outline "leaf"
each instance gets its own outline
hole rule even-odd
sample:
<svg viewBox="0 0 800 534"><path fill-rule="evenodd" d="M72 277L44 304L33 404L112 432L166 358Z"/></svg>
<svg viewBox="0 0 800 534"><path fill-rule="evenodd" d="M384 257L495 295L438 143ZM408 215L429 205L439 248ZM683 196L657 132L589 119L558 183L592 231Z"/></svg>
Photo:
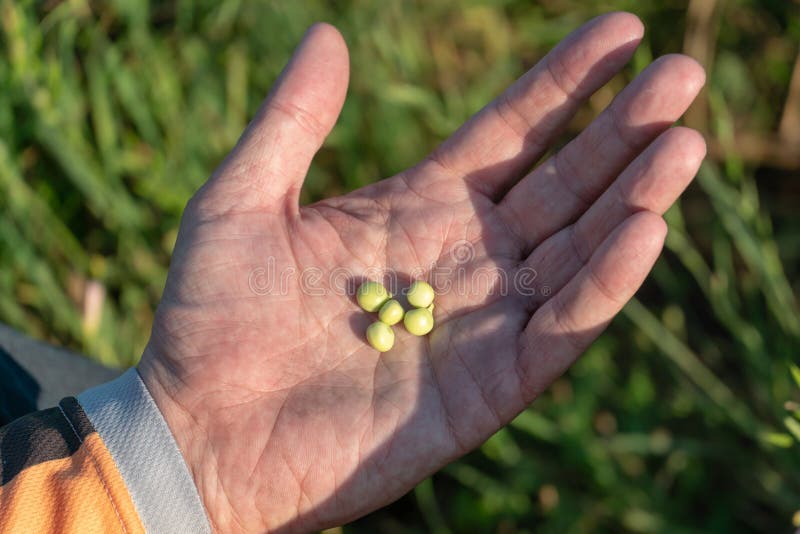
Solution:
<svg viewBox="0 0 800 534"><path fill-rule="evenodd" d="M784 423L789 431L795 438L796 440L800 441L800 423L795 419L791 417L784 418Z"/></svg>
<svg viewBox="0 0 800 534"><path fill-rule="evenodd" d="M789 368L793 379L798 387L800 387L800 367L799 367L795 364L790 364Z"/></svg>
<svg viewBox="0 0 800 534"><path fill-rule="evenodd" d="M773 446L783 448L789 448L794 444L794 440L790 434L779 432L767 432L760 435L761 441Z"/></svg>

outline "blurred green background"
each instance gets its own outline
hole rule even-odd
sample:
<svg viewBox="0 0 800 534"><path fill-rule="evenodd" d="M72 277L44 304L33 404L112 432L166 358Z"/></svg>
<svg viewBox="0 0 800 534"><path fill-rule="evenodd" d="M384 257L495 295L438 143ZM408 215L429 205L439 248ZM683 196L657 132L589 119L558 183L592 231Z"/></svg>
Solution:
<svg viewBox="0 0 800 534"><path fill-rule="evenodd" d="M787 532L800 522L800 422L800 392L789 365L800 356L800 277L800 62L800 4L787 0L530 1L306 2L281 1L0 1L0 320L39 338L79 350L108 365L127 366L137 362L162 288L183 205L232 146L308 25L321 19L339 26L351 48L352 80L342 118L311 169L303 199L307 202L349 191L414 163L583 21L605 10L627 9L640 15L648 32L632 63L583 108L566 134L574 134L604 107L621 87L658 55L684 51L707 67L709 86L684 121L705 133L711 152L695 183L667 217L670 227L667 249L644 288L581 361L528 411L469 456L445 469L395 504L343 529L347 532L645 532L734 531Z"/></svg>

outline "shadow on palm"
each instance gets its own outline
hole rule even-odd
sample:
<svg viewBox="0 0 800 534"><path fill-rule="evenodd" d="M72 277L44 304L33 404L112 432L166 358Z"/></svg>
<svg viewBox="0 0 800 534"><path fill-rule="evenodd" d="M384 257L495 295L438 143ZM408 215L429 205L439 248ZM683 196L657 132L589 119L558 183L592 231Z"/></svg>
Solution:
<svg viewBox="0 0 800 534"><path fill-rule="evenodd" d="M354 276L346 286L352 310L347 318L350 331L364 346L351 357L373 372L370 388L354 380L352 397L338 390L342 380L319 375L313 384L299 386L302 406L317 406L320 414L345 414L340 434L317 437L323 441L362 443L366 430L362 417L369 412L369 432L381 439L365 448L348 477L330 488L331 495L285 526L288 532L302 525L318 525L318 517L334 518L325 525L344 523L395 499L441 467L474 449L528 406L553 380L558 377L605 327L612 314L606 310L596 320L569 331L553 317L556 312L548 303L559 289L580 274L574 268L584 269L582 261L559 272L540 272L525 263L525 258L490 252L465 262L457 259L464 250L475 253L461 240L430 264L399 271L390 264L382 277ZM364 332L377 317L358 308L354 298L356 288L367 279L380 280L395 295L420 278L430 280L437 289L434 332L422 339L411 335L400 325L394 327L397 338L393 350L380 355L366 344ZM634 232L645 233L661 222L655 215L647 213L634 218L606 248L610 248ZM477 243L500 240L496 220L477 216ZM542 328L525 333L532 314L545 307L541 316L557 329ZM640 282L629 277L619 282L621 293L632 293ZM657 235L644 252L654 260L660 241ZM487 198L473 193L470 200L476 205L485 204ZM338 384L330 391L318 391L319 383ZM585 292L583 280L571 289L576 293ZM642 250L628 251L628 260L641 256ZM365 410L363 400L369 396L369 409ZM329 470L344 467L330 464Z"/></svg>

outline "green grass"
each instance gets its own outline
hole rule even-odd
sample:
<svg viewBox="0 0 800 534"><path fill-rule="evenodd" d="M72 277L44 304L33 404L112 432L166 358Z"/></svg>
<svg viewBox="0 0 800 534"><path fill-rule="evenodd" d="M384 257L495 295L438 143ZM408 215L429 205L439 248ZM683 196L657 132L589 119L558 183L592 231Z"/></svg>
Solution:
<svg viewBox="0 0 800 534"><path fill-rule="evenodd" d="M687 3L676 0L403 2L107 1L0 1L0 319L35 336L79 350L104 363L123 367L137 362L162 288L183 205L234 143L307 26L318 19L337 24L351 47L352 81L342 117L310 171L302 199L306 202L352 190L411 165L579 24L604 9L629 9L643 17L649 32L630 66L582 110L569 130L573 134L603 107L609 97L656 56L692 47L686 27L707 52L709 86L689 123L704 131L712 150L694 185L667 216L670 227L666 251L643 290L580 362L530 409L469 456L443 470L393 506L343 529L347 532L402 532L789 531L800 500L800 428L796 416L800 391L789 370L800 349L800 234L798 168L772 154L785 140L777 136L800 39L798 4L781 0L720 1L709 25L687 25ZM740 144L741 132L765 141L766 149Z"/></svg>

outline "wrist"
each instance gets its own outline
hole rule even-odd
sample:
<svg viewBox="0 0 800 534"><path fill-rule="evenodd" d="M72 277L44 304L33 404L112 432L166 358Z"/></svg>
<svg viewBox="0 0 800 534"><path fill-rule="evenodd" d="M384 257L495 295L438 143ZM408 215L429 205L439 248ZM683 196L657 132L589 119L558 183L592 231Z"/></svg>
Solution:
<svg viewBox="0 0 800 534"><path fill-rule="evenodd" d="M193 409L197 405L186 385L175 379L173 375L152 352L148 345L138 367L139 374L167 424L190 473L212 529L217 532L232 532L243 531L239 522L234 516L224 488L221 487L215 451L209 440L207 418L201 411Z"/></svg>

